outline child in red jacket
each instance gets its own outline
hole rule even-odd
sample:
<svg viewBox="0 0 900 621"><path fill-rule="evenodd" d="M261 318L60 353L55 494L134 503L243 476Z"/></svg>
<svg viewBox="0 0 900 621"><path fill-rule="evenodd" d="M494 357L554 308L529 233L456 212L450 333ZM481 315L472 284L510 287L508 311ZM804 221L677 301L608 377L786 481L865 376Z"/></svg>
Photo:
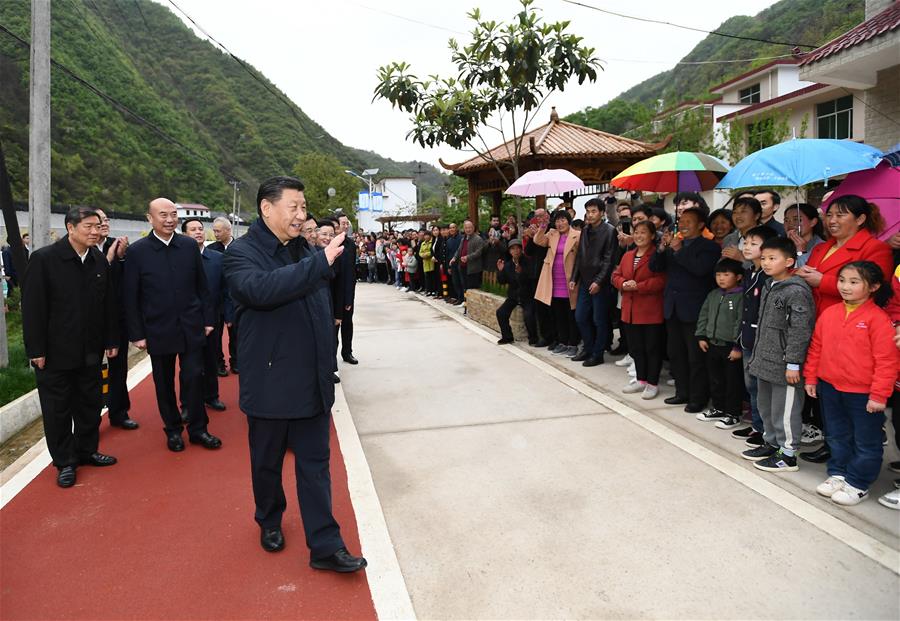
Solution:
<svg viewBox="0 0 900 621"><path fill-rule="evenodd" d="M898 351L893 342L894 330L888 314L875 303L885 303L891 288L883 287L884 275L880 267L870 261L856 261L843 266L838 275L838 289L844 303L826 308L817 321L804 372L806 394L820 400L831 455L827 467L829 478L817 487L817 492L844 506L856 505L864 499L879 473L883 457L882 428L885 420L884 411L898 374Z"/></svg>

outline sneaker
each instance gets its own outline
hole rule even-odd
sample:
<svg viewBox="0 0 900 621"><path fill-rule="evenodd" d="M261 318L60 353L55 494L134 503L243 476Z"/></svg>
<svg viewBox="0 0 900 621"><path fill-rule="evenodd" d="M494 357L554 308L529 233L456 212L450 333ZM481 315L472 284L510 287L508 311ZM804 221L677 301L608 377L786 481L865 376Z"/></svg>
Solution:
<svg viewBox="0 0 900 621"><path fill-rule="evenodd" d="M900 510L900 489L896 489L887 493L878 498L879 503L891 509Z"/></svg>
<svg viewBox="0 0 900 621"><path fill-rule="evenodd" d="M658 395L659 390L656 385L645 384L644 389L640 397L645 400L650 400L654 398Z"/></svg>
<svg viewBox="0 0 900 621"><path fill-rule="evenodd" d="M882 427L882 445L887 447L888 443L888 439L886 429L885 427Z"/></svg>
<svg viewBox="0 0 900 621"><path fill-rule="evenodd" d="M641 392L645 389L645 384L641 382L637 381L631 381L622 388L622 392L625 394L632 394L636 393Z"/></svg>
<svg viewBox="0 0 900 621"><path fill-rule="evenodd" d="M554 355L558 355L567 349L567 346L564 345L560 343L557 344L557 345L549 350L549 354L550 353Z"/></svg>
<svg viewBox="0 0 900 621"><path fill-rule="evenodd" d="M573 358L579 357L578 356L580 352L580 348L576 346L572 346L571 345L565 355L568 357Z"/></svg>
<svg viewBox="0 0 900 621"><path fill-rule="evenodd" d="M890 462L888 465L888 469L896 473L900 473L900 461L893 461L895 462Z"/></svg>
<svg viewBox="0 0 900 621"><path fill-rule="evenodd" d="M713 407L710 407L696 414L696 419L705 422L718 421L725 420L729 416Z"/></svg>
<svg viewBox="0 0 900 621"><path fill-rule="evenodd" d="M754 431L752 427L746 427L732 432L732 437L736 439L745 439L749 437Z"/></svg>
<svg viewBox="0 0 900 621"><path fill-rule="evenodd" d="M749 447L761 447L764 443L764 438L762 432L753 431L747 438L745 441L745 445Z"/></svg>
<svg viewBox="0 0 900 621"><path fill-rule="evenodd" d="M673 378L669 378L671 379L666 380L666 385L670 387L674 387L675 385L675 381Z"/></svg>
<svg viewBox="0 0 900 621"><path fill-rule="evenodd" d="M845 483L842 489L834 493L831 497L832 501L843 506L855 506L865 499L868 493L868 490L860 490L847 483Z"/></svg>
<svg viewBox="0 0 900 621"><path fill-rule="evenodd" d="M817 426L810 424L803 424L802 426L801 445L810 445L819 443L824 441L824 435L821 430Z"/></svg>
<svg viewBox="0 0 900 621"><path fill-rule="evenodd" d="M780 449L775 454L754 463L754 467L761 470L775 472L792 472L798 470L797 460L796 456L787 456Z"/></svg>
<svg viewBox="0 0 900 621"><path fill-rule="evenodd" d="M823 483L817 485L816 492L821 495L830 498L838 491L844 488L846 483L844 477L839 475L829 476Z"/></svg>
<svg viewBox="0 0 900 621"><path fill-rule="evenodd" d="M627 367L633 363L633 359L630 355L626 354L623 358L615 362L615 365L619 367Z"/></svg>
<svg viewBox="0 0 900 621"><path fill-rule="evenodd" d="M744 451L740 454L743 458L752 461L759 461L770 457L778 453L778 449L770 445L764 443L763 445L755 448Z"/></svg>
<svg viewBox="0 0 900 621"><path fill-rule="evenodd" d="M636 367L634 363L633 363L628 367L627 372L627 374L632 377L636 377Z"/></svg>
<svg viewBox="0 0 900 621"><path fill-rule="evenodd" d="M715 424L716 428L723 429L732 429L741 425L742 423L740 419L734 416L726 415L725 419L721 419Z"/></svg>

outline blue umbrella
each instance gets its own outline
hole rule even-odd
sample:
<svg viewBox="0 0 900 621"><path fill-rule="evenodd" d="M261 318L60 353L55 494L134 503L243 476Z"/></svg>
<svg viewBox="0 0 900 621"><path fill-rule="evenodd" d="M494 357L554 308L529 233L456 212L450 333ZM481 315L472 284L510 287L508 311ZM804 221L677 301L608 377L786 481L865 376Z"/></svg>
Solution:
<svg viewBox="0 0 900 621"><path fill-rule="evenodd" d="M883 156L881 151L873 147L848 140L826 139L793 139L755 152L738 162L722 179L716 187L722 189L776 186L798 187L857 171L876 167Z"/></svg>

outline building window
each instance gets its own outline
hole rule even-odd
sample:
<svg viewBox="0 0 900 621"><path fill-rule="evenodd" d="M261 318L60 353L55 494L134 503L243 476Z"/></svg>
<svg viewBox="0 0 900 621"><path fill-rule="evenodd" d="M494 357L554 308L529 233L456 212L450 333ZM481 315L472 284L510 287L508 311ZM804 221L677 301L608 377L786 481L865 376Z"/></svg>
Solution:
<svg viewBox="0 0 900 621"><path fill-rule="evenodd" d="M853 114L853 98L851 94L834 100L816 105L817 133L817 138L847 139L852 138Z"/></svg>
<svg viewBox="0 0 900 621"><path fill-rule="evenodd" d="M739 91L739 102L742 104L754 104L760 102L760 84L758 83Z"/></svg>

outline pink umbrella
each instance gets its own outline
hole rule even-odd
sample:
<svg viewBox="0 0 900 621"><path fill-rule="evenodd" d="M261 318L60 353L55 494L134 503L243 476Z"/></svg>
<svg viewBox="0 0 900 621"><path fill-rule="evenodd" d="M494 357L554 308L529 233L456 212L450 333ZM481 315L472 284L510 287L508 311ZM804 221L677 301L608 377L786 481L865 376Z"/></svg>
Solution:
<svg viewBox="0 0 900 621"><path fill-rule="evenodd" d="M575 175L565 169L546 169L527 172L516 180L504 193L508 194L526 197L533 197L542 195L549 196L559 196L565 193L584 188L584 183Z"/></svg>
<svg viewBox="0 0 900 621"><path fill-rule="evenodd" d="M884 161L875 168L856 172L850 173L829 198L822 206L823 211L827 211L828 206L837 198L847 195L857 195L877 205L887 225L885 230L878 238L885 241L900 230L900 168L890 166L888 162Z"/></svg>

